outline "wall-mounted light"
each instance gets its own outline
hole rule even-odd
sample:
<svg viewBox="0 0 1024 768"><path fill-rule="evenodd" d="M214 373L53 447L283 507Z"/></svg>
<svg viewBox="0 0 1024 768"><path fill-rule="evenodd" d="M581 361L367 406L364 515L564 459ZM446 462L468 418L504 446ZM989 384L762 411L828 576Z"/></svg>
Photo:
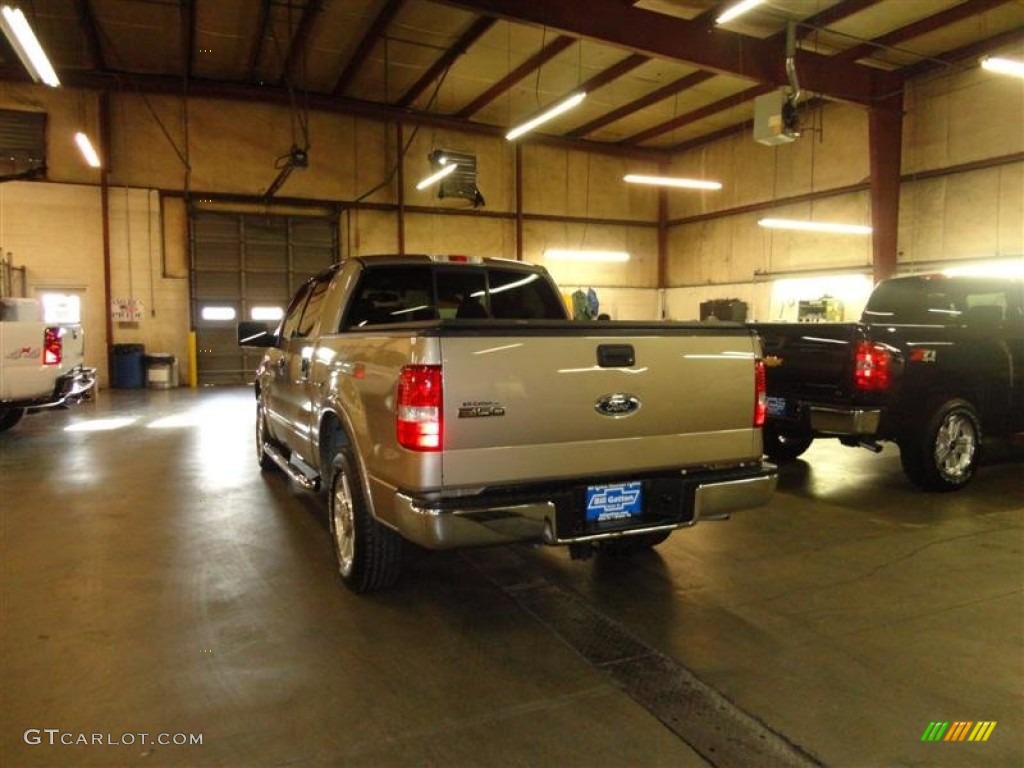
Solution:
<svg viewBox="0 0 1024 768"><path fill-rule="evenodd" d="M1024 78L1024 62L1006 58L986 56L980 60L981 67L989 71Z"/></svg>
<svg viewBox="0 0 1024 768"><path fill-rule="evenodd" d="M559 115L579 105L586 96L586 92L577 92L533 118L510 130L505 136L507 140L511 141L517 138Z"/></svg>
<svg viewBox="0 0 1024 768"><path fill-rule="evenodd" d="M22 11L4 4L0 9L0 26L12 47L35 82L41 81L52 87L58 87L60 83L55 71Z"/></svg>
<svg viewBox="0 0 1024 768"><path fill-rule="evenodd" d="M942 271L945 275L954 276L999 277L1024 277L1024 258L1008 260L978 261L946 267Z"/></svg>
<svg viewBox="0 0 1024 768"><path fill-rule="evenodd" d="M459 165L455 163L451 163L442 166L439 170L424 178L416 185L416 190L422 190L443 179L456 171Z"/></svg>
<svg viewBox="0 0 1024 768"><path fill-rule="evenodd" d="M672 187L679 188L705 190L721 190L722 183L715 181L676 177L633 174L628 174L622 178L624 182L631 183Z"/></svg>
<svg viewBox="0 0 1024 768"><path fill-rule="evenodd" d="M765 1L763 0L742 0L725 9L715 20L715 24L724 24L748 12Z"/></svg>
<svg viewBox="0 0 1024 768"><path fill-rule="evenodd" d="M545 249L544 254L545 259L573 261L608 262L625 262L629 260L630 256L628 252L622 251L583 249Z"/></svg>
<svg viewBox="0 0 1024 768"><path fill-rule="evenodd" d="M872 233L872 227L865 225L850 224L846 223L768 218L758 220L758 225L766 228L795 230L825 233L867 235Z"/></svg>
<svg viewBox="0 0 1024 768"><path fill-rule="evenodd" d="M75 141L78 146L81 153L86 162L90 167L97 168L101 168L101 162L99 157L86 134L82 132L77 132L74 137Z"/></svg>

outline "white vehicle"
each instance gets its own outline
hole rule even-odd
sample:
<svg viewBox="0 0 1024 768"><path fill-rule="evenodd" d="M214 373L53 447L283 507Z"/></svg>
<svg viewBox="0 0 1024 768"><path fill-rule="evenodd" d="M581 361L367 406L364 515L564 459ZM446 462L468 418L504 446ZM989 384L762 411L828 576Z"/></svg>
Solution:
<svg viewBox="0 0 1024 768"><path fill-rule="evenodd" d="M84 366L84 331L79 324L47 323L43 321L41 307L34 299L0 299L0 432L10 429L20 421L28 409L53 407L77 400L87 394L95 385L95 369Z"/></svg>

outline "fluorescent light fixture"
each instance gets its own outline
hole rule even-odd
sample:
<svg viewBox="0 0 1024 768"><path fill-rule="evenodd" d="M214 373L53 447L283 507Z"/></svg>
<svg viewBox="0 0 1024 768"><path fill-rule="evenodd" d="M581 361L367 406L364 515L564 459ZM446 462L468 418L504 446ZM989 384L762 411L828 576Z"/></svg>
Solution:
<svg viewBox="0 0 1024 768"><path fill-rule="evenodd" d="M512 129L506 134L505 138L510 141L532 130L538 126L575 107L581 103L586 96L586 92L578 92L526 122Z"/></svg>
<svg viewBox="0 0 1024 768"><path fill-rule="evenodd" d="M455 171L459 164L452 163L444 166L439 170L421 180L416 186L416 190L422 190L441 180Z"/></svg>
<svg viewBox="0 0 1024 768"><path fill-rule="evenodd" d="M544 254L546 259L573 261L616 262L625 262L629 260L630 256L628 252L622 251L598 250L556 249L545 249Z"/></svg>
<svg viewBox="0 0 1024 768"><path fill-rule="evenodd" d="M41 81L52 87L58 87L60 83L55 71L32 30L23 12L19 9L4 4L0 9L0 27L25 67L35 82Z"/></svg>
<svg viewBox="0 0 1024 768"><path fill-rule="evenodd" d="M99 157L86 134L82 132L77 132L74 138L86 162L90 167L97 168L101 168L101 163Z"/></svg>
<svg viewBox="0 0 1024 768"><path fill-rule="evenodd" d="M986 70L1002 74L1011 75L1024 78L1024 62L1000 57L990 57L986 56L981 59L981 66Z"/></svg>
<svg viewBox="0 0 1024 768"><path fill-rule="evenodd" d="M255 306L250 309L250 319L254 321L279 321L284 315L284 311L282 307L278 306Z"/></svg>
<svg viewBox="0 0 1024 768"><path fill-rule="evenodd" d="M724 11L715 19L715 24L724 24L748 12L763 2L763 0L743 0L731 6Z"/></svg>
<svg viewBox="0 0 1024 768"><path fill-rule="evenodd" d="M1024 257L1012 260L1000 260L980 262L975 262L947 267L942 270L943 274L950 276L1001 277L1024 277Z"/></svg>
<svg viewBox="0 0 1024 768"><path fill-rule="evenodd" d="M234 308L227 306L206 306L201 309L201 319L209 321L226 321L235 319L236 313Z"/></svg>
<svg viewBox="0 0 1024 768"><path fill-rule="evenodd" d="M721 182L677 177L657 176L634 174L628 174L622 178L625 182L632 183L673 187L680 188L704 190L720 190L722 186Z"/></svg>
<svg viewBox="0 0 1024 768"><path fill-rule="evenodd" d="M825 233L868 235L872 233L872 226L830 222L768 218L758 220L758 226L776 229L786 229Z"/></svg>

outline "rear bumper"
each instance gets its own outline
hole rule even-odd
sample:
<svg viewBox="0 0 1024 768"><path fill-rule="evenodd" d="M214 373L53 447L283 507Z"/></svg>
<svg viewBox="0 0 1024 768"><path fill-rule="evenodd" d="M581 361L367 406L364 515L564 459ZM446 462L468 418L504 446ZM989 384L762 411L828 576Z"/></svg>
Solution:
<svg viewBox="0 0 1024 768"><path fill-rule="evenodd" d="M56 379L52 391L43 395L22 399L3 401L0 405L13 408L45 408L58 406L85 396L96 386L96 369L82 366L77 366Z"/></svg>
<svg viewBox="0 0 1024 768"><path fill-rule="evenodd" d="M663 478L658 481L678 483L679 509L672 515L654 515L602 529L578 525L579 504L573 501L581 486L546 487L538 490L522 489L513 494L471 496L459 499L425 499L398 492L391 495L389 510L377 509L378 518L394 528L405 538L427 549L448 549L518 542L535 542L555 545L594 541L692 526L701 520L724 520L733 512L766 504L775 490L777 479L775 467L764 462L739 469Z"/></svg>
<svg viewBox="0 0 1024 768"><path fill-rule="evenodd" d="M874 436L878 431L882 413L881 409L863 408L852 408L809 406L810 424L813 432L828 435L843 435Z"/></svg>

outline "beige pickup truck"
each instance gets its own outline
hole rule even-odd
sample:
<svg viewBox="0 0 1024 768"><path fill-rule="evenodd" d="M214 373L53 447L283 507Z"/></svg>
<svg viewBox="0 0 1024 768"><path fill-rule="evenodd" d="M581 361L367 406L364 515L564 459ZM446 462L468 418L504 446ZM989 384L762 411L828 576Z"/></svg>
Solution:
<svg viewBox="0 0 1024 768"><path fill-rule="evenodd" d="M556 286L544 269L520 262L459 256L353 257L307 281L294 296L279 327L249 322L239 323L239 344L268 348L256 374L256 448L261 468L281 468L306 489L328 489L330 527L341 578L356 593L387 587L399 576L405 540L430 550L519 542L567 545L573 557L586 557L595 551L618 555L653 547L675 530L767 502L776 486L774 466L763 463L764 377L758 336L740 325L570 321Z"/></svg>

